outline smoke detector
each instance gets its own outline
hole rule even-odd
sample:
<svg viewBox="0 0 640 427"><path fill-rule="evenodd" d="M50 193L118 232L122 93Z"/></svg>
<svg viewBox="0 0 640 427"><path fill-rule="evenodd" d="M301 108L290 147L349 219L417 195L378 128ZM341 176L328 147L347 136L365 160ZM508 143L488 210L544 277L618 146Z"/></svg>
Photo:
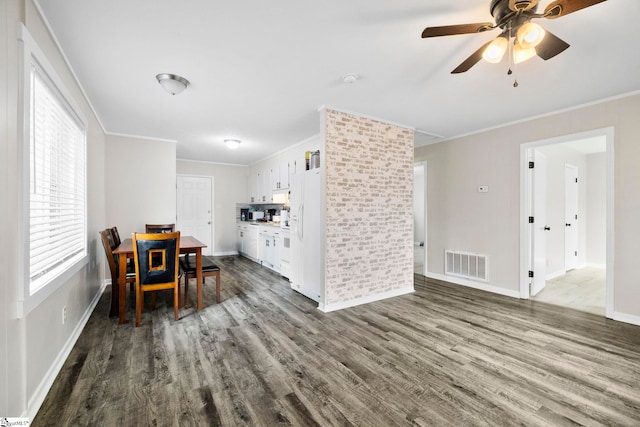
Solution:
<svg viewBox="0 0 640 427"><path fill-rule="evenodd" d="M357 81L359 77L357 74L354 73L344 74L343 79L344 83L348 84L352 84Z"/></svg>

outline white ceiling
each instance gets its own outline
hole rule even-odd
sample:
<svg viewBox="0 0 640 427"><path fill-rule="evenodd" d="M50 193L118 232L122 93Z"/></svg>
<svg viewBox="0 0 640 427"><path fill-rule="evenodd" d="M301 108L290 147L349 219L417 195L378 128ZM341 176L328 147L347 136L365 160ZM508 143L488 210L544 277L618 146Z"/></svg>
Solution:
<svg viewBox="0 0 640 427"><path fill-rule="evenodd" d="M177 158L235 164L251 164L319 132L318 108L324 105L409 126L418 129L417 146L452 137L634 91L640 89L640 48L637 42L637 18L640 14L640 0L611 0L554 20L538 20L545 28L572 45L568 50L546 62L537 57L517 66L518 88L514 88L505 63L494 65L482 61L465 74L453 75L449 72L487 41L497 36L499 31L428 39L419 37L424 27L490 21L489 0L349 0L281 0L277 1L165 0L35 0L107 132L177 141ZM173 97L162 90L155 79L157 73L176 73L191 81L188 91ZM231 137L243 140L239 149L231 152L221 141ZM344 84L342 75L355 72L362 78L352 85ZM540 0L541 11L551 0Z"/></svg>

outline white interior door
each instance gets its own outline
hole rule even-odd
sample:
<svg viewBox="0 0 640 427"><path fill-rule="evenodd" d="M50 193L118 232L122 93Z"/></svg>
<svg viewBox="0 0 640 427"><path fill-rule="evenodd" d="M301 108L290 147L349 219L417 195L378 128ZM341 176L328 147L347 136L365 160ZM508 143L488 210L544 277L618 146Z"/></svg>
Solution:
<svg viewBox="0 0 640 427"><path fill-rule="evenodd" d="M533 189L533 216L534 218L532 234L532 262L534 275L530 291L531 296L534 296L544 288L546 284L547 255L546 246L546 232L549 228L547 225L546 210L547 206L546 199L547 180L546 177L547 173L546 156L538 150L534 150Z"/></svg>
<svg viewBox="0 0 640 427"><path fill-rule="evenodd" d="M565 270L567 271L577 268L578 235L578 167L567 164L565 166Z"/></svg>
<svg viewBox="0 0 640 427"><path fill-rule="evenodd" d="M183 235L188 235L193 236L208 246L201 251L205 255L213 254L213 232L212 197L213 177L177 176L177 203L176 228Z"/></svg>

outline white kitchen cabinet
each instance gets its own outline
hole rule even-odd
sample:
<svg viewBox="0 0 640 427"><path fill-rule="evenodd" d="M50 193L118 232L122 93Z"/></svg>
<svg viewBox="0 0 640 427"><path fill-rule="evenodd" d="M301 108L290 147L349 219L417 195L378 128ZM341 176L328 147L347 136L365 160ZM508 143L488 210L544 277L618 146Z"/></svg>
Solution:
<svg viewBox="0 0 640 427"><path fill-rule="evenodd" d="M237 225L237 245L239 253L253 260L258 260L258 233L257 226L248 224Z"/></svg>
<svg viewBox="0 0 640 427"><path fill-rule="evenodd" d="M265 266L275 271L279 272L281 263L281 255L282 237L280 228L271 226L259 226L258 249L258 257L263 266Z"/></svg>
<svg viewBox="0 0 640 427"><path fill-rule="evenodd" d="M270 178L271 187L272 191L277 191L288 190L290 186L290 180L291 172L292 168L289 159L284 159L279 162L271 167L270 172L271 180Z"/></svg>

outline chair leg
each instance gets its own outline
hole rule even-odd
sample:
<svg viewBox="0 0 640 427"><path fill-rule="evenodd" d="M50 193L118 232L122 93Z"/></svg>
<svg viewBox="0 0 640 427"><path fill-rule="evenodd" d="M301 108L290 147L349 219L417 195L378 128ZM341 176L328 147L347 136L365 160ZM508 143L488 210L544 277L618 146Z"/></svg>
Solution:
<svg viewBox="0 0 640 427"><path fill-rule="evenodd" d="M139 327L141 323L141 318L142 308L143 304L144 292L136 286L136 308L135 327Z"/></svg>
<svg viewBox="0 0 640 427"><path fill-rule="evenodd" d="M152 291L152 310L155 310L156 308L156 291Z"/></svg>
<svg viewBox="0 0 640 427"><path fill-rule="evenodd" d="M189 300L188 291L189 283L189 279L188 275L185 274L185 298L184 307L187 308L189 307Z"/></svg>
<svg viewBox="0 0 640 427"><path fill-rule="evenodd" d="M221 284L220 277L220 273L219 271L215 273L216 287L216 303L220 303L221 299L220 294Z"/></svg>
<svg viewBox="0 0 640 427"><path fill-rule="evenodd" d="M180 286L178 281L175 285L174 290L174 317L176 321L179 320L179 290Z"/></svg>

